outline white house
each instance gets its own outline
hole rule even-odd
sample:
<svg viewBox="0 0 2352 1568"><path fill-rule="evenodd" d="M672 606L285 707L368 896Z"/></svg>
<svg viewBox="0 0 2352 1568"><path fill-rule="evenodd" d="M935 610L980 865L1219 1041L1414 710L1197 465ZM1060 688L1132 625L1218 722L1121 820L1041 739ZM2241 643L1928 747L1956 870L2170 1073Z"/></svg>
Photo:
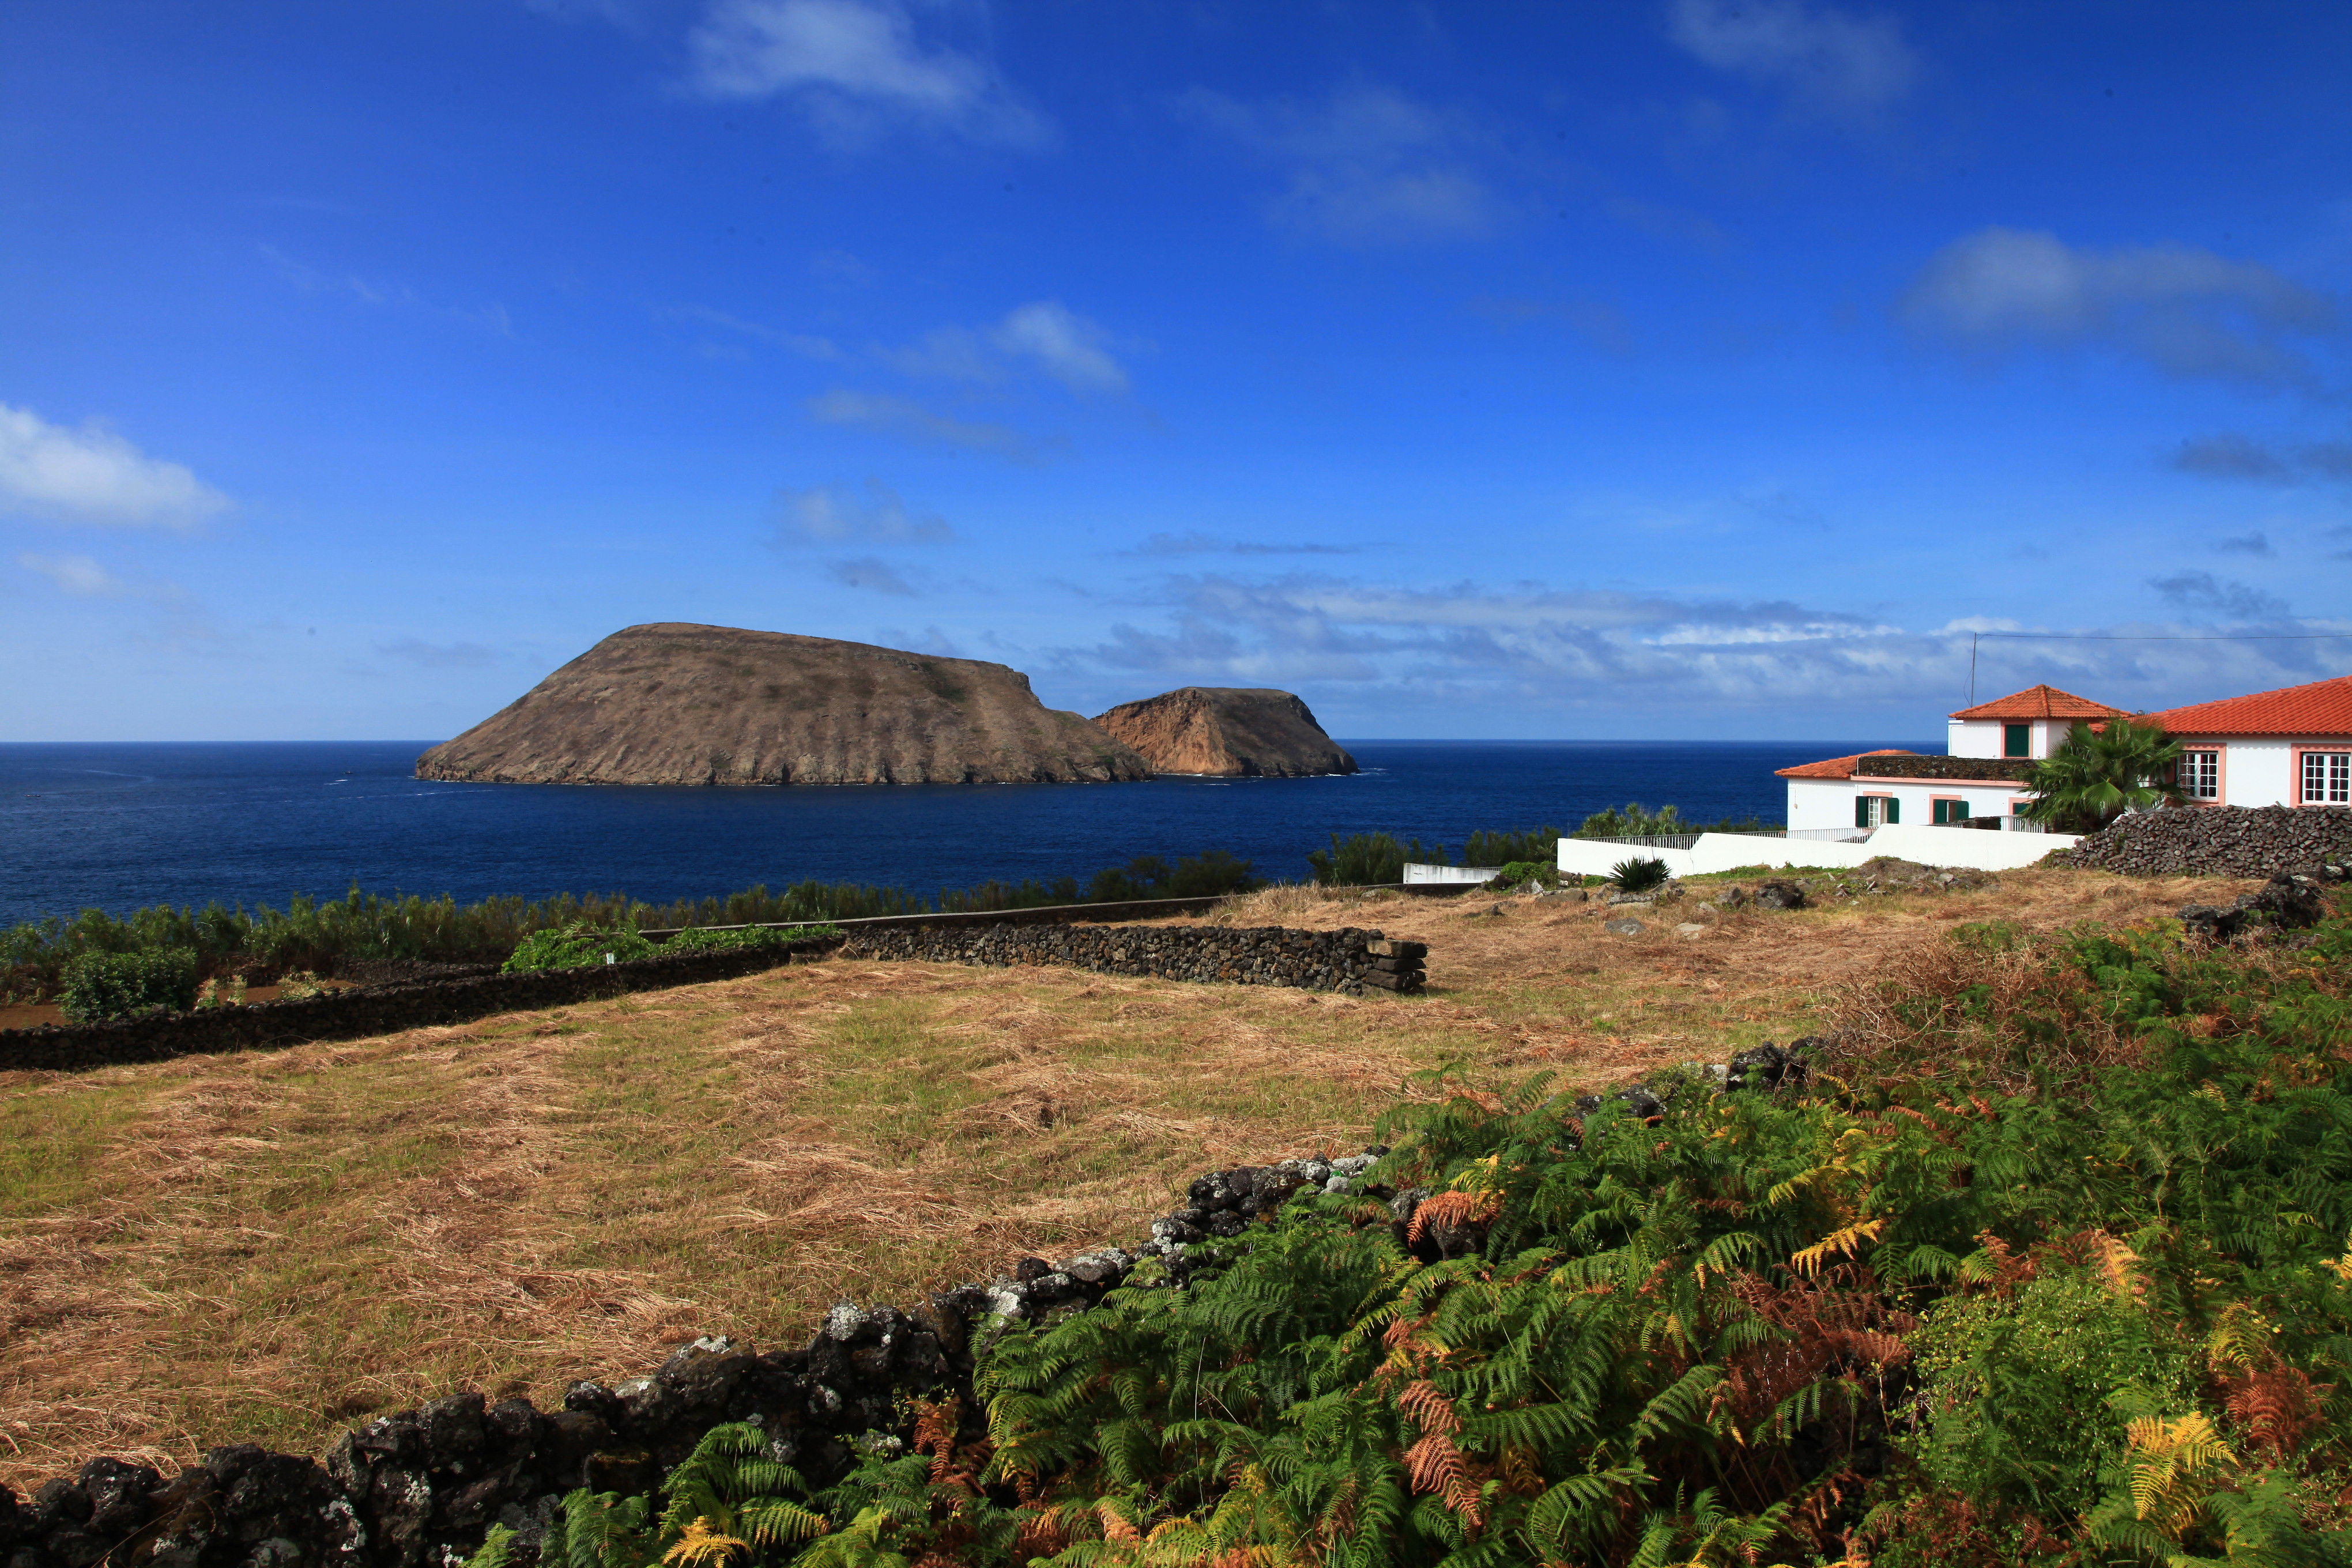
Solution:
<svg viewBox="0 0 2352 1568"><path fill-rule="evenodd" d="M1788 783L1788 830L1792 834L1825 835L1900 825L1948 826L1991 817L2011 818L2001 826L2012 827L2027 795L2022 774L2027 765L2054 752L2077 722L2100 722L2124 714L2123 710L2079 697L2043 684L1950 714L1948 755L1938 756L1886 749L1777 770Z"/></svg>
<svg viewBox="0 0 2352 1568"><path fill-rule="evenodd" d="M2290 688L2176 708L2149 715L2183 745L2179 782L2186 797L2196 804L2241 805L2352 805L2352 677L2340 677Z"/></svg>

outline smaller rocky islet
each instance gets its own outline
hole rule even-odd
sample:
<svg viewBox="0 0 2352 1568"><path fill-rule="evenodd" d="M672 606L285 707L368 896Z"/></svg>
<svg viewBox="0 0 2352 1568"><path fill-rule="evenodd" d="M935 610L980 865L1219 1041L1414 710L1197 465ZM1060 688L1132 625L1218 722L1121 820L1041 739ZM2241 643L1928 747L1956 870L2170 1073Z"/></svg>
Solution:
<svg viewBox="0 0 2352 1568"><path fill-rule="evenodd" d="M1212 688L1192 686L1112 708L1094 720L1098 727L1144 757L1155 773L1225 777L1289 777L1354 773L1360 770L1354 759L1324 731L1304 701L1293 693L1275 689Z"/></svg>

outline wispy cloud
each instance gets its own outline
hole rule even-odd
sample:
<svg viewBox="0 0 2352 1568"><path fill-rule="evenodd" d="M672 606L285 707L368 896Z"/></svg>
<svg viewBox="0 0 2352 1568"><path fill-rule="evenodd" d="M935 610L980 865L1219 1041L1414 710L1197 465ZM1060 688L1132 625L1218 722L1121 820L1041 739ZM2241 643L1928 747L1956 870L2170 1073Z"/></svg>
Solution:
<svg viewBox="0 0 2352 1568"><path fill-rule="evenodd" d="M1205 88L1194 89L1177 101L1187 117L1281 167L1286 184L1269 205L1268 215L1280 227L1345 243L1389 243L1475 238L1499 226L1506 206L1478 174L1474 155L1480 141L1460 118L1432 110L1389 88L1356 82L1312 102L1285 98L1250 103Z"/></svg>
<svg viewBox="0 0 2352 1568"><path fill-rule="evenodd" d="M149 457L125 438L94 421L77 428L50 424L30 409L0 404L0 511L51 521L189 530L228 510L228 498L198 479L184 465Z"/></svg>
<svg viewBox="0 0 2352 1568"><path fill-rule="evenodd" d="M848 357L834 342L821 335L796 333L699 305L685 304L665 307L656 312L656 319L673 323L702 327L735 336L779 346L803 357L824 363L845 363Z"/></svg>
<svg viewBox="0 0 2352 1568"><path fill-rule="evenodd" d="M843 487L820 486L804 489L780 489L776 494L779 542L796 545L942 543L954 538L950 526L936 513L911 510L890 487L869 476L863 498Z"/></svg>
<svg viewBox="0 0 2352 1568"><path fill-rule="evenodd" d="M934 411L909 398L835 389L809 399L804 407L819 422L888 435L920 445L943 446L989 453L1017 463L1033 464L1045 460L1040 445L1017 430L1000 424L963 420Z"/></svg>
<svg viewBox="0 0 2352 1568"><path fill-rule="evenodd" d="M499 337L511 339L516 336L508 309L499 301L475 307L447 305L427 299L410 286L373 280L355 273L331 273L301 262L274 246L263 242L257 249L282 279L305 293L340 296L369 307L405 310L457 323Z"/></svg>
<svg viewBox="0 0 2352 1568"><path fill-rule="evenodd" d="M1123 395L1130 385L1129 374L1112 353L1113 338L1108 330L1055 300L1039 300L1018 306L994 325L977 330L958 326L938 329L905 347L877 347L872 351L874 360L906 375L991 384L1005 381L1025 366L1083 394Z"/></svg>
<svg viewBox="0 0 2352 1568"><path fill-rule="evenodd" d="M2341 332L2343 321L2332 300L2260 264L2231 260L2198 247L2169 244L2097 250L2069 246L2052 234L1991 227L1953 242L1927 263L1901 303L1901 313L1915 327L1962 347L1998 350L2029 342L2053 347L2101 346L2139 359L2172 377L2221 379L2263 386L2315 388L2320 377L2307 349Z"/></svg>
<svg viewBox="0 0 2352 1568"><path fill-rule="evenodd" d="M1893 16L1858 14L1800 0L1675 0L1668 27L1675 41L1707 66L1787 90L1802 108L1843 112L1879 109L1906 94L1918 75L1918 60Z"/></svg>
<svg viewBox="0 0 2352 1568"><path fill-rule="evenodd" d="M830 561L824 563L823 570L829 578L845 587L899 596L914 596L918 591L896 569L877 557L865 556Z"/></svg>
<svg viewBox="0 0 2352 1568"><path fill-rule="evenodd" d="M2231 622L2273 623L2289 619L2290 610L2284 600L2236 580L2218 579L2207 571L2187 571L2148 581L2148 585L2168 605L2186 613L2218 615Z"/></svg>
<svg viewBox="0 0 2352 1568"><path fill-rule="evenodd" d="M2210 478L2263 480L2289 484L2307 478L2352 479L2352 442L2326 442L2273 446L2239 434L2228 433L2184 441L2170 458L2168 465L2178 470Z"/></svg>
<svg viewBox="0 0 2352 1568"><path fill-rule="evenodd" d="M2275 552L2264 533L2259 530L2242 535L2225 537L2215 542L2214 549L2219 552L2268 558L2274 555Z"/></svg>
<svg viewBox="0 0 2352 1568"><path fill-rule="evenodd" d="M436 645L410 636L374 647L376 654L428 668L479 668L494 665L499 660L496 649L467 640Z"/></svg>
<svg viewBox="0 0 2352 1568"><path fill-rule="evenodd" d="M1051 139L1051 124L1013 93L982 51L922 37L914 11L891 0L714 0L689 36L690 83L697 91L715 99L786 98L797 103L824 132L838 142L863 142L898 125L926 128L997 144L1034 145ZM944 13L929 8L924 20L934 21Z"/></svg>
<svg viewBox="0 0 2352 1568"><path fill-rule="evenodd" d="M1780 600L1693 599L1667 593L1469 583L1425 588L1306 574L1267 578L1211 574L1171 575L1141 585L1130 601L1139 614L1097 642L1056 649L1052 663L1073 679L1099 679L1108 691L1139 670L1171 683L1311 685L1368 710L1429 714L1497 708L1557 713L1588 708L1629 712L1672 704L1712 712L1835 708L1859 712L1915 706L1929 716L1958 702L1972 630L2028 628L1974 620L1916 631L1864 615ZM2017 684L2049 679L2129 706L2159 705L2279 683L2288 672L2331 673L2352 665L2352 645L2059 642L2009 645L1996 658L2029 670ZM2186 573L2158 586L2179 608L2224 608L2311 630L2352 629L2348 623L2284 621L2284 606L2243 585ZM2170 623L2111 628L2118 632L2179 633Z"/></svg>
<svg viewBox="0 0 2352 1568"><path fill-rule="evenodd" d="M1339 556L1361 553L1368 546L1362 543L1335 544L1309 542L1289 543L1233 540L1196 531L1176 534L1162 531L1150 534L1131 553L1152 558L1210 554L1224 554L1239 556L1279 556L1291 555Z"/></svg>
<svg viewBox="0 0 2352 1568"><path fill-rule="evenodd" d="M49 555L27 552L16 555L16 565L49 579L60 591L76 597L128 597L135 592L131 585L86 555Z"/></svg>

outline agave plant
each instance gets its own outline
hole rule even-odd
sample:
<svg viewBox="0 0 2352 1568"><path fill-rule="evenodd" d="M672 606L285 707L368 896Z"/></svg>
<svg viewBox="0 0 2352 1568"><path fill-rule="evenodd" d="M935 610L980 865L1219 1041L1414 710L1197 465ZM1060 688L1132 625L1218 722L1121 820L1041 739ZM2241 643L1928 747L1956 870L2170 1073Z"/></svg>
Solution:
<svg viewBox="0 0 2352 1568"><path fill-rule="evenodd" d="M1614 864L1605 880L1606 884L1627 894L1643 892L1663 885L1669 878L1669 870L1664 859L1655 857L1630 858Z"/></svg>

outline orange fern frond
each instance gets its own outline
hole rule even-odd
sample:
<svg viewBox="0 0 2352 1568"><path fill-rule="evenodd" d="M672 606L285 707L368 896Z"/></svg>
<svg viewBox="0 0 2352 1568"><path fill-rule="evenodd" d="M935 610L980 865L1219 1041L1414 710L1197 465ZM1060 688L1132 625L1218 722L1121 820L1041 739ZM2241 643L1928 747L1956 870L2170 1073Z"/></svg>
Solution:
<svg viewBox="0 0 2352 1568"><path fill-rule="evenodd" d="M1408 1244L1420 1242L1431 1228L1441 1226L1451 1228L1488 1223L1500 1212L1501 1201L1498 1194L1489 1192L1447 1191L1426 1198L1416 1206L1407 1235Z"/></svg>
<svg viewBox="0 0 2352 1568"><path fill-rule="evenodd" d="M1429 1381L1421 1380L1408 1385L1398 1394L1396 1402L1401 1411L1412 1418L1424 1434L1434 1433L1449 1436L1460 1429L1462 1422L1452 1400Z"/></svg>
<svg viewBox="0 0 2352 1568"><path fill-rule="evenodd" d="M2322 1421L2324 1402L2334 1390L2332 1384L2315 1384L2301 1369L2281 1365L2264 1371L2252 1372L2227 1384L2224 1406L2252 1445L2268 1451L2273 1463L2284 1462Z"/></svg>
<svg viewBox="0 0 2352 1568"><path fill-rule="evenodd" d="M1105 1541L1125 1544L1140 1542L1143 1537L1134 1523L1125 1518L1108 1499L1097 1502L1094 1510L1103 1531Z"/></svg>

